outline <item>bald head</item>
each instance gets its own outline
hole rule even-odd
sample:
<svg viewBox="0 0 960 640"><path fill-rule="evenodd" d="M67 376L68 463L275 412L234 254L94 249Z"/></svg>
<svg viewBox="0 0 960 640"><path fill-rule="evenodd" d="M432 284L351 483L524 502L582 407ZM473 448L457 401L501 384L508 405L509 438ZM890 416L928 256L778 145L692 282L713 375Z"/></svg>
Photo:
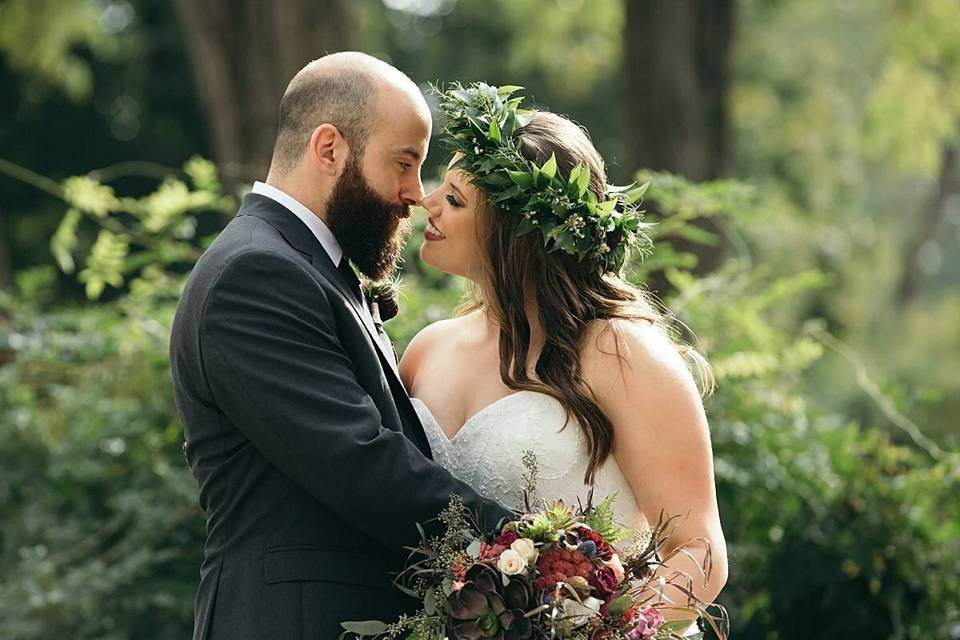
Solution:
<svg viewBox="0 0 960 640"><path fill-rule="evenodd" d="M318 126L325 123L334 125L347 142L352 153L361 157L385 97L402 97L416 108L429 111L417 86L408 76L389 64L371 56L360 52L339 52L322 57L307 64L291 79L281 100L278 133L273 154L271 173L284 174L296 167L302 158L313 131Z"/></svg>

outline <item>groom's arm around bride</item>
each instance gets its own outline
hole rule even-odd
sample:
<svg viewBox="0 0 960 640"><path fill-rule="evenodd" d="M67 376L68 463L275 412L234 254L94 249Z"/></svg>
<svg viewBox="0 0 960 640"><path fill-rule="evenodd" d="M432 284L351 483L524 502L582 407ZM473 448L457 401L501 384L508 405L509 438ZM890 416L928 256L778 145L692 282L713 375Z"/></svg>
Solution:
<svg viewBox="0 0 960 640"><path fill-rule="evenodd" d="M391 362L386 357L343 257L348 256L365 272L393 266L370 252L370 237L383 237L374 254L388 253L398 222L386 222L388 235L370 221L375 212L401 219L422 195L418 172L430 135L429 113L415 85L393 68L360 54L336 54L311 63L294 78L283 99L275 162L293 158L278 180L274 174L245 198L238 214L199 261L183 293L171 337L171 359L177 405L185 429L187 459L200 488L200 502L207 519L207 539L196 605L195 638L335 638L346 619L390 618L417 603L392 587L389 572L401 569L405 545L416 545L420 538L415 525L435 518L455 492L491 526L509 512L482 498L430 459L429 445ZM413 177L406 173L412 154L417 156ZM396 149L408 155L399 163L391 158Z"/></svg>

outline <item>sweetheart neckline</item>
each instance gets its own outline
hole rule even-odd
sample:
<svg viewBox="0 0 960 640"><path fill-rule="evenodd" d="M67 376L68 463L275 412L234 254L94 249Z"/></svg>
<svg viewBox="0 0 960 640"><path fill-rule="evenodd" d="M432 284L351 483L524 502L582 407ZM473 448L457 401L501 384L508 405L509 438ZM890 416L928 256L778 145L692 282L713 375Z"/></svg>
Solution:
<svg viewBox="0 0 960 640"><path fill-rule="evenodd" d="M453 444L460 438L462 433L482 415L489 411L495 406L499 405L510 399L523 394L534 394L555 400L553 396L540 392L526 389L522 389L501 397L486 405L470 416L458 429L451 437L447 435L429 407L419 398L412 397L410 398L425 407L440 434L448 444Z"/></svg>

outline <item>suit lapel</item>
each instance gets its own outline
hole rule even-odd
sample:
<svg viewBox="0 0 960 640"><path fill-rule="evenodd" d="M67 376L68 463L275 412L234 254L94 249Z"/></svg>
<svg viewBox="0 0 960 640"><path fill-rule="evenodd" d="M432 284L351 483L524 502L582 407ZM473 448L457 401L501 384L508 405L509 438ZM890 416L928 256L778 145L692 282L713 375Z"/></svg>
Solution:
<svg viewBox="0 0 960 640"><path fill-rule="evenodd" d="M294 249L310 257L312 266L325 276L337 289L353 311L357 321L367 332L381 366L388 379L396 403L403 406L406 413L418 427L414 432L418 447L430 458L430 448L421 424L400 379L395 361L387 355L370 317L363 310L340 273L323 247L307 226L292 213L271 198L252 193L245 196L238 215L253 215L266 221L279 231L284 238Z"/></svg>
<svg viewBox="0 0 960 640"><path fill-rule="evenodd" d="M335 286L354 312L357 320L366 330L375 348L388 369L399 378L399 373L393 359L386 354L376 329L369 314L365 313L361 305L321 244L305 224L280 204L268 197L252 193L246 195L240 208L239 215L253 215L266 220L280 232L290 245L299 251L310 256L312 265L326 277Z"/></svg>
<svg viewBox="0 0 960 640"><path fill-rule="evenodd" d="M349 288L343 277L333 264L328 254L322 250L312 254L312 263L314 267L325 273L338 289L343 297L347 300L359 321L365 328L380 356L398 378L399 373L393 360L385 351L385 347L381 342L379 333L374 324L370 313L365 313L360 302Z"/></svg>

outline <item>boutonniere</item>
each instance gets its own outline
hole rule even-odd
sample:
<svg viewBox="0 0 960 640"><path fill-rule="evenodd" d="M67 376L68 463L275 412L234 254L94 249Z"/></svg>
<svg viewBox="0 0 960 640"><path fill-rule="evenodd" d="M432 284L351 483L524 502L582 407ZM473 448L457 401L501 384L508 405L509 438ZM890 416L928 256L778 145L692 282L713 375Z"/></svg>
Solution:
<svg viewBox="0 0 960 640"><path fill-rule="evenodd" d="M400 279L392 276L382 281L376 282L364 279L361 285L363 292L371 307L371 313L378 324L390 320L398 314L398 298Z"/></svg>

